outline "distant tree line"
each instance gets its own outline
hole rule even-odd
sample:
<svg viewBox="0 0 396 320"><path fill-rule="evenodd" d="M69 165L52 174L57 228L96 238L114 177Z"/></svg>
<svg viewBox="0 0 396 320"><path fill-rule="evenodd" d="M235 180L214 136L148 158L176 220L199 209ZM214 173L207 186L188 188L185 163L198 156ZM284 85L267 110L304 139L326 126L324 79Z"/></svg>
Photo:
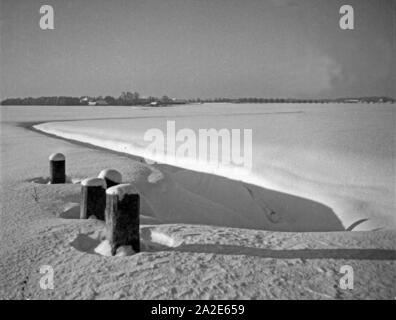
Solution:
<svg viewBox="0 0 396 320"><path fill-rule="evenodd" d="M123 92L118 98L108 95L103 98L102 96L94 97L84 96L80 97L60 96L44 96L36 98L31 97L23 98L9 98L1 101L1 105L58 105L62 106L85 105L91 104L95 105L116 105L123 106L144 105L151 104L156 105L177 104L186 103L185 100L172 99L165 95L160 98L152 96L142 98L138 92Z"/></svg>
<svg viewBox="0 0 396 320"><path fill-rule="evenodd" d="M220 98L202 99L198 98L194 99L189 99L188 102L193 103L353 103L364 102L368 103L391 102L396 102L396 100L389 97L375 96L373 97L368 97L346 98L324 99L312 99L290 98L259 98L255 97L237 98Z"/></svg>
<svg viewBox="0 0 396 320"><path fill-rule="evenodd" d="M54 105L63 106L86 105L107 105L126 106L145 105L158 106L191 103L360 103L372 103L391 102L396 103L395 99L388 97L377 96L369 97L322 99L306 99L284 98L259 98L255 97L237 98L209 98L203 99L199 98L186 100L180 99L172 99L165 95L160 98L152 96L147 97L143 97L137 92L128 92L122 92L118 98L108 95L104 97L101 96L95 97L84 96L80 97L60 96L42 97L34 98L30 97L24 98L9 98L1 101L1 105Z"/></svg>
<svg viewBox="0 0 396 320"><path fill-rule="evenodd" d="M1 105L66 105L64 106L69 105L67 106L74 105L80 105L80 98L76 97L59 96L54 96L52 97L44 97L34 98L30 97L24 98L10 98L6 99L1 102Z"/></svg>

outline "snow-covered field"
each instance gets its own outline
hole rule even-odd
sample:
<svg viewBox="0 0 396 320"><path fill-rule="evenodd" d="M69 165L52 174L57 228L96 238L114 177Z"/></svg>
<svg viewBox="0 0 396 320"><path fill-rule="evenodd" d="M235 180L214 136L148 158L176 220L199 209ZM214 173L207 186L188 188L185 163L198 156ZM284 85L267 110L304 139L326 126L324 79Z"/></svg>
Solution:
<svg viewBox="0 0 396 320"><path fill-rule="evenodd" d="M396 292L395 188L395 105L271 105L200 105L164 108L90 107L1 107L1 195L0 298L35 299L172 299L230 299L307 298L320 299L375 298L395 299ZM141 253L124 257L106 257L96 254L95 250L103 239L104 224L98 220L77 220L80 197L80 184L45 185L48 174L48 154L61 151L67 157L67 172L70 182L99 174L103 168L114 168L122 173L124 182L134 182L142 196L141 237L144 249ZM145 157L142 134L151 127L164 128L167 120L176 120L176 128L253 128L253 168L251 174L228 168L218 168L215 173L188 162L181 168L164 164L148 165L138 157L103 150L49 136L26 128L35 123L42 123L35 128L65 137ZM54 269L54 290L44 290L39 287L41 265L51 265ZM351 265L354 271L354 290L344 290L339 285L342 265ZM358 225L355 230L383 229L375 231L342 231L351 224L365 217L370 220Z"/></svg>
<svg viewBox="0 0 396 320"><path fill-rule="evenodd" d="M396 228L395 201L395 128L396 114L394 104L370 105L365 104L353 105L331 104L315 105L206 104L195 106L185 106L162 109L136 110L132 116L113 119L89 120L70 122L53 122L41 124L34 127L49 133L118 151L132 154L192 170L214 174L249 183L258 186L315 201L330 208L346 228L360 219L369 219L356 227L360 230L371 230L377 228ZM159 128L166 134L167 120L175 121L176 129L189 128L195 131L198 137L198 129L253 129L253 167L251 171L240 167L229 165L210 166L191 158L164 157L148 152L147 147L150 143L142 138L149 128ZM212 200L224 198L225 194L244 194L243 190L225 190L225 184L209 181L208 175L204 187L202 181L204 175L182 174L176 180L191 191L205 192L204 197L212 195ZM339 230L337 223L323 214L316 222L315 217L327 210L315 208L316 213L303 221L312 221L312 226L323 230L320 225ZM288 214L289 209L279 207L279 201L267 198L265 193L257 191L255 195L276 213ZM311 230L307 225L299 227L285 226L281 223L268 229L287 230ZM241 211L248 204L240 199L242 209L229 198L223 204ZM291 214L302 215L312 210L304 206L299 212L295 205ZM266 225L250 217L252 224L268 230Z"/></svg>

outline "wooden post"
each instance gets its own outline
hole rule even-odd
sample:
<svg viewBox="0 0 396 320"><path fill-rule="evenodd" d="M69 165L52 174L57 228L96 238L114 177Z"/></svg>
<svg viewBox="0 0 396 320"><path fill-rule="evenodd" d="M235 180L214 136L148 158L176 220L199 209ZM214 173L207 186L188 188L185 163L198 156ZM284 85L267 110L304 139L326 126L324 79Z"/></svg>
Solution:
<svg viewBox="0 0 396 320"><path fill-rule="evenodd" d="M121 184L107 189L106 194L106 216L107 240L109 240L111 248L111 254L115 255L118 247L131 245L135 252L140 252L139 218L140 204L140 198L135 188L130 184Z"/></svg>
<svg viewBox="0 0 396 320"><path fill-rule="evenodd" d="M49 159L50 165L50 183L53 184L61 184L66 182L65 167L65 156L61 153L55 153L50 155Z"/></svg>
<svg viewBox="0 0 396 320"><path fill-rule="evenodd" d="M81 181L81 196L80 215L80 219L86 219L93 215L100 220L105 220L106 196L106 184L104 179L98 178L89 178Z"/></svg>
<svg viewBox="0 0 396 320"><path fill-rule="evenodd" d="M116 170L112 169L104 169L99 173L98 177L104 179L106 182L107 188L109 188L122 183L122 177L121 173Z"/></svg>

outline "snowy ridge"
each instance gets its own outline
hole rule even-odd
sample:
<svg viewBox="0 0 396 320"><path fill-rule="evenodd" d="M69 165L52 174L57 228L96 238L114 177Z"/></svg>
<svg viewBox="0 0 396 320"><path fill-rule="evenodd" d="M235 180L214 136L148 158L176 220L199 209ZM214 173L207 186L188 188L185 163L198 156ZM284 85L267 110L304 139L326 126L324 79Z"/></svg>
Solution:
<svg viewBox="0 0 396 320"><path fill-rule="evenodd" d="M167 118L154 116L158 113L162 114L164 110L151 110L152 116L139 119L118 119L43 123L35 126L36 129L55 135L99 146L107 149L139 156L160 163L164 163L186 169L227 178L249 184L248 189L236 193L225 191L232 199L237 194L250 193L253 203L262 208L261 212L273 212L268 217L272 226L279 219L276 229L288 227L280 227L285 219L291 222L293 215L309 215L303 221L315 218L311 213L315 210L323 213L326 209L317 205L322 204L334 213L345 229L361 220L366 219L363 223L356 225L354 230L372 230L380 228L396 228L396 220L393 215L395 208L394 155L395 145L389 134L394 128L395 112L388 106L322 106L287 106L287 108L298 108L304 113L272 114L266 112L258 113L264 106L239 105L235 106L206 106L205 115L197 115L197 109L183 108L168 110L170 120L174 116L177 122L177 128L187 127L196 130L200 128L253 128L253 170L247 170L239 166L225 165L211 166L196 159L184 158L175 158L148 153L146 147L149 143L142 138L145 131L150 128L164 129ZM178 181L178 187L182 187L202 198L204 191L196 192L197 184L190 186L188 181L171 175L173 180ZM224 209L224 203L217 198L222 191L212 193L214 197L207 193L204 200L208 199L223 207L219 212ZM244 108L245 113L236 117L218 114L222 109L232 113ZM259 228L267 228L266 223L260 220ZM226 209L234 210L235 205L225 204ZM325 224L327 220L322 218L315 223ZM211 111L217 116L211 118ZM309 201L297 201L297 198ZM334 222L329 228L334 229ZM184 117L178 118L181 113ZM289 201L285 201L287 195Z"/></svg>

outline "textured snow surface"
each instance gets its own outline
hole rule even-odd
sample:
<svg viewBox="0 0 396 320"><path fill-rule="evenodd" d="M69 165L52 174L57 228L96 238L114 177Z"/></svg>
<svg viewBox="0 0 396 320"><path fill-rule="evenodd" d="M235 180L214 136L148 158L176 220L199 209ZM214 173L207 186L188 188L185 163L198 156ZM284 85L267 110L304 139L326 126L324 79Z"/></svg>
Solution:
<svg viewBox="0 0 396 320"><path fill-rule="evenodd" d="M65 120L114 117L134 117L137 111L143 115L153 111L133 108L82 108L30 107L2 107L1 154L0 299L257 299L393 299L396 295L396 235L395 230L318 232L303 232L316 211L324 217L334 217L325 205L312 200L224 178L163 165L149 166L138 159L87 147L19 127L18 122ZM115 168L122 173L123 181L134 184L142 195L140 227L142 252L136 254L123 247L119 256L111 257L101 255L94 251L105 239L105 223L95 219L78 220L81 185L74 183L48 185L48 154L61 151L66 156L68 181L77 182L96 174L105 168ZM54 270L54 290L42 290L38 284L43 275L39 273L41 265L51 265ZM342 265L353 266L355 278L353 290L342 290L339 285ZM299 232L270 231L281 225L285 228L298 226ZM218 212L218 216L210 216L206 212ZM162 205L167 198L174 202ZM231 227L236 223L245 227ZM365 215L356 213L359 218Z"/></svg>

